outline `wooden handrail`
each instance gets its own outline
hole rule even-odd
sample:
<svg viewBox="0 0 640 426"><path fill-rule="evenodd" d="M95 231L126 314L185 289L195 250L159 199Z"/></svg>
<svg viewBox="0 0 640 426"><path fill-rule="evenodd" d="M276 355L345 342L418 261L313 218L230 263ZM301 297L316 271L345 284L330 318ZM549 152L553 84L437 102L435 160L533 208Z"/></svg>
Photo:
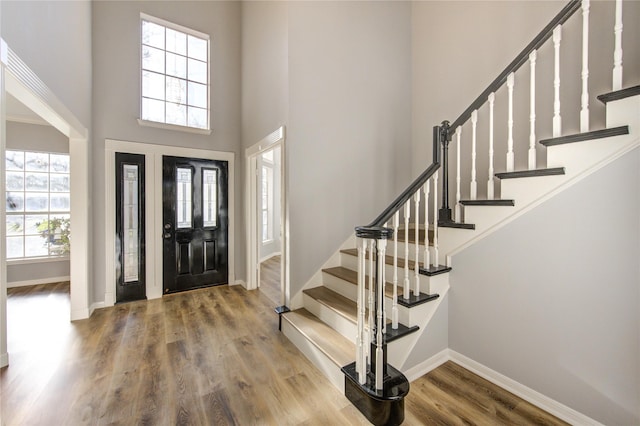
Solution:
<svg viewBox="0 0 640 426"><path fill-rule="evenodd" d="M454 133L458 127L464 124L470 117L472 112L480 108L487 100L489 94L498 90L506 81L509 74L518 70L528 59L531 52L537 49L543 44L552 36L554 28L562 24L572 16L581 6L582 0L571 0L549 23L499 75L454 122L450 125L451 133Z"/></svg>

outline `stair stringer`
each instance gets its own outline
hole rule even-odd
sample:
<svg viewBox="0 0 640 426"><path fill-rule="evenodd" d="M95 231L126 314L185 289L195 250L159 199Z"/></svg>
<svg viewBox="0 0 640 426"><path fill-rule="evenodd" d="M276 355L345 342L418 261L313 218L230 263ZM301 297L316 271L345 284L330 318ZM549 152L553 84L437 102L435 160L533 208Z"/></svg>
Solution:
<svg viewBox="0 0 640 426"><path fill-rule="evenodd" d="M640 145L640 95L607 103L607 127L629 125L629 134L570 144L547 147L549 167L565 167L565 175L547 176L504 180L501 184L501 199L515 199L515 207L464 206L465 223L475 223L476 230L468 230L452 228L439 228L439 249L446 257L447 266L451 266L451 257L514 220L549 199L626 154Z"/></svg>
<svg viewBox="0 0 640 426"><path fill-rule="evenodd" d="M293 310L304 307L303 290L309 289L323 285L323 277L322 270L327 268L336 267L341 265L341 260L340 251L346 249L356 247L356 239L355 234L351 234L329 258L310 278L298 292L290 297L290 308Z"/></svg>

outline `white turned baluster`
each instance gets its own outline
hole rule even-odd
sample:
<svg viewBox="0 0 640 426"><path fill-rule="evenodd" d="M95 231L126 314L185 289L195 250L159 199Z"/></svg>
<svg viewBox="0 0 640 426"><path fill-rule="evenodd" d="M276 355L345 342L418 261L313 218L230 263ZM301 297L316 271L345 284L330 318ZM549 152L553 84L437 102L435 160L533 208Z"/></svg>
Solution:
<svg viewBox="0 0 640 426"><path fill-rule="evenodd" d="M429 179L424 183L423 189L425 197L424 212L425 222L424 251L424 261L423 265L425 269L429 269L430 263L429 240L428 236L429 226L429 215L428 211L429 203Z"/></svg>
<svg viewBox="0 0 640 426"><path fill-rule="evenodd" d="M456 130L457 151L456 154L456 201L454 217L454 221L462 222L461 213L461 206L460 202L461 196L461 172L460 168L461 150L461 140L462 126L459 126ZM424 221L428 224L427 220Z"/></svg>
<svg viewBox="0 0 640 426"><path fill-rule="evenodd" d="M615 38L614 57L613 80L613 90L622 90L622 77L623 69L622 62L623 58L622 41L623 22L622 21L622 0L616 0L615 19L614 32Z"/></svg>
<svg viewBox="0 0 640 426"><path fill-rule="evenodd" d="M385 263L383 260L378 262L377 293L377 303L376 344L376 369L375 374L376 390L383 390L383 378L384 367L383 362L384 358L383 349L383 335L384 323L383 319L384 305L385 269ZM385 259L385 253L387 241L384 239L377 240L378 252L378 259Z"/></svg>
<svg viewBox="0 0 640 426"><path fill-rule="evenodd" d="M438 198L437 195L438 175L437 171L433 176L433 191L434 195L433 197L434 201L433 208L434 228L433 233L433 250L432 263L436 268L439 264L438 241L437 233L438 235L438 213L437 202Z"/></svg>
<svg viewBox="0 0 640 426"><path fill-rule="evenodd" d="M397 235L399 227L399 210L393 216L394 244L393 267L393 293L392 316L392 329L398 329L398 306L397 302L398 294L398 263L397 265L398 257L398 235Z"/></svg>
<svg viewBox="0 0 640 426"><path fill-rule="evenodd" d="M410 201L407 201L404 207L405 247L405 262L404 269L405 273L403 287L403 298L407 301L410 297L410 292L409 285L410 287L409 272L409 230L410 208Z"/></svg>
<svg viewBox="0 0 640 426"><path fill-rule="evenodd" d="M553 137L557 137L561 136L561 127L560 104L560 47L562 26L558 25L553 32L554 54L554 105L553 128Z"/></svg>
<svg viewBox="0 0 640 426"><path fill-rule="evenodd" d="M509 74L507 79L508 97L508 150L506 160L506 167L508 173L514 171L513 132L513 93L515 80L515 76L513 72Z"/></svg>
<svg viewBox="0 0 640 426"><path fill-rule="evenodd" d="M362 384L366 383L366 353L365 330L365 293L366 250L367 242L365 239L360 239L357 246L358 252L358 282L357 305L357 328L356 369L358 376L359 383Z"/></svg>
<svg viewBox="0 0 640 426"><path fill-rule="evenodd" d="M487 199L492 200L494 197L494 111L495 93L492 92L488 97L489 105L489 165L487 187Z"/></svg>
<svg viewBox="0 0 640 426"><path fill-rule="evenodd" d="M533 170L536 169L536 141L535 122L536 118L535 109L536 103L535 98L536 78L535 73L536 67L537 53L536 49L529 54L530 70L530 131L529 140L528 163L529 170Z"/></svg>
<svg viewBox="0 0 640 426"><path fill-rule="evenodd" d="M415 251L414 274L414 287L415 289L414 294L417 298L419 296L420 282L420 276L419 272L420 264L419 260L420 256L419 247L420 242L419 233L419 207L421 199L420 194L419 188L414 195L415 217Z"/></svg>
<svg viewBox="0 0 640 426"><path fill-rule="evenodd" d="M582 0L583 22L582 51L582 74L581 72L582 82L581 109L580 116L580 128L581 132L589 132L589 105L588 82L589 73L588 62L589 30L589 18L590 0Z"/></svg>
<svg viewBox="0 0 640 426"><path fill-rule="evenodd" d="M474 110L471 115L472 129L472 168L471 173L470 196L471 200L476 200L477 196L476 168L476 149L477 141L476 137L477 133L476 131L477 127L478 115L477 110ZM438 219L433 219L436 221Z"/></svg>
<svg viewBox="0 0 640 426"><path fill-rule="evenodd" d="M368 332L366 346L367 355L369 360L370 365L373 354L370 353L371 343L373 339L374 321L374 299L375 295L374 290L374 284L373 280L374 276L374 248L375 240L369 240L369 268L368 284L369 288L368 297Z"/></svg>

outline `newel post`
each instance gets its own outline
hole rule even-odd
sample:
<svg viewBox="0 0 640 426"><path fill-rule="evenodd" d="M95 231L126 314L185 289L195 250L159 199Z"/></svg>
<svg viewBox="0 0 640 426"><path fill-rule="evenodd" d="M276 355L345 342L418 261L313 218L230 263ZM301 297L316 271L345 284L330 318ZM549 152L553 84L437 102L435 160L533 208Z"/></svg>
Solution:
<svg viewBox="0 0 640 426"><path fill-rule="evenodd" d="M449 187L448 164L448 147L451 140L450 123L445 120L439 127L438 137L439 141L442 146L442 172L443 176L442 183L442 206L438 214L438 222L452 222L452 212L449 203Z"/></svg>

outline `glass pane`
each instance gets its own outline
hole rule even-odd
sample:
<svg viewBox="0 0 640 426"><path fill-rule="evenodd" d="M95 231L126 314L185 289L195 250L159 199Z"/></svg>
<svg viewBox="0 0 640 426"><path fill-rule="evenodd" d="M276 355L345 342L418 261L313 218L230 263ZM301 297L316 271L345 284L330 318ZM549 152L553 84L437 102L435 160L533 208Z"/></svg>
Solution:
<svg viewBox="0 0 640 426"><path fill-rule="evenodd" d="M25 211L43 212L49 210L49 193L25 193Z"/></svg>
<svg viewBox="0 0 640 426"><path fill-rule="evenodd" d="M188 64L188 76L189 80L196 81L202 83L207 83L207 63L197 60L189 59Z"/></svg>
<svg viewBox="0 0 640 426"><path fill-rule="evenodd" d="M24 170L24 152L6 151L6 170Z"/></svg>
<svg viewBox="0 0 640 426"><path fill-rule="evenodd" d="M146 98L142 98L142 119L145 120L160 122L164 122L165 118L165 102Z"/></svg>
<svg viewBox="0 0 640 426"><path fill-rule="evenodd" d="M11 259L12 258L18 258L23 257L24 243L23 237L7 237L6 241L7 245L6 250L7 248L7 258Z"/></svg>
<svg viewBox="0 0 640 426"><path fill-rule="evenodd" d="M147 46L142 46L142 69L147 70L163 73L165 72L165 51L157 49Z"/></svg>
<svg viewBox="0 0 640 426"><path fill-rule="evenodd" d="M6 192L6 212L13 212L24 211L24 194L17 192Z"/></svg>
<svg viewBox="0 0 640 426"><path fill-rule="evenodd" d="M264 153L263 154L263 160L273 163L274 159L274 154L275 148Z"/></svg>
<svg viewBox="0 0 640 426"><path fill-rule="evenodd" d="M6 172L6 191L19 191L24 190L24 176L23 172Z"/></svg>
<svg viewBox="0 0 640 426"><path fill-rule="evenodd" d="M166 74L168 75L175 76L181 78L186 79L187 75L187 61L186 57L170 53L166 53Z"/></svg>
<svg viewBox="0 0 640 426"><path fill-rule="evenodd" d="M49 188L49 173L25 173L25 190L32 191L47 192Z"/></svg>
<svg viewBox="0 0 640 426"><path fill-rule="evenodd" d="M262 213L262 240L265 241L269 240L269 234L268 229L269 231L268 224L268 212L263 210Z"/></svg>
<svg viewBox="0 0 640 426"><path fill-rule="evenodd" d="M186 126L186 120L187 110L185 105L181 105L172 103L166 103L166 123L179 125Z"/></svg>
<svg viewBox="0 0 640 426"><path fill-rule="evenodd" d="M208 57L208 44L207 40L202 39L195 37L191 35L188 35L188 57L198 59L202 61L207 61Z"/></svg>
<svg viewBox="0 0 640 426"><path fill-rule="evenodd" d="M142 20L142 43L163 49L165 45L165 27L148 21Z"/></svg>
<svg viewBox="0 0 640 426"><path fill-rule="evenodd" d="M208 128L207 111L208 110L204 109L188 106L188 125L192 127L201 128L205 129Z"/></svg>
<svg viewBox="0 0 640 426"><path fill-rule="evenodd" d="M6 218L6 229L7 235L23 235L24 227L24 216L20 215L7 215Z"/></svg>
<svg viewBox="0 0 640 426"><path fill-rule="evenodd" d="M166 76L166 101L175 103L186 104L186 80L183 80L173 77Z"/></svg>
<svg viewBox="0 0 640 426"><path fill-rule="evenodd" d="M139 249L138 245L139 235L138 231L139 229L139 209L138 202L139 198L138 189L139 171L137 165L123 165L123 198L122 202L123 216L123 229L124 239L123 237L124 253L123 259L124 265L124 282L132 282L138 280L139 270Z"/></svg>
<svg viewBox="0 0 640 426"><path fill-rule="evenodd" d="M207 108L207 87L206 85L190 82L188 84L188 92L189 98L188 105L193 106Z"/></svg>
<svg viewBox="0 0 640 426"><path fill-rule="evenodd" d="M37 235L48 230L48 215L25 215L25 235Z"/></svg>
<svg viewBox="0 0 640 426"><path fill-rule="evenodd" d="M70 211L70 193L50 193L50 211Z"/></svg>
<svg viewBox="0 0 640 426"><path fill-rule="evenodd" d="M177 168L176 173L177 198L176 202L177 222L177 228L190 228L192 225L192 173L190 168Z"/></svg>
<svg viewBox="0 0 640 426"><path fill-rule="evenodd" d="M25 152L25 169L28 171L34 171L49 172L49 154L45 153Z"/></svg>
<svg viewBox="0 0 640 426"><path fill-rule="evenodd" d="M166 27L166 51L178 53L182 55L186 55L187 51L186 40L186 34Z"/></svg>
<svg viewBox="0 0 640 426"><path fill-rule="evenodd" d="M203 227L213 227L217 225L217 170L207 170L203 170L202 195L203 204L202 208L203 212Z"/></svg>
<svg viewBox="0 0 640 426"><path fill-rule="evenodd" d="M49 254L48 245L47 246L48 233L46 233L44 237L42 236L26 236L24 240L25 257L46 256Z"/></svg>
<svg viewBox="0 0 640 426"><path fill-rule="evenodd" d="M165 77L164 75L147 71L142 71L142 96L157 99L164 100L165 94Z"/></svg>
<svg viewBox="0 0 640 426"><path fill-rule="evenodd" d="M70 253L70 218L68 214L59 214L55 215L52 215L49 224L49 230L50 234L49 241L49 251L50 255L64 255Z"/></svg>
<svg viewBox="0 0 640 426"><path fill-rule="evenodd" d="M50 154L50 160L51 172L65 173L69 173L70 169L70 159L69 155L63 154Z"/></svg>
<svg viewBox="0 0 640 426"><path fill-rule="evenodd" d="M70 192L70 179L69 175L65 174L56 175L52 174L50 177L50 192Z"/></svg>

